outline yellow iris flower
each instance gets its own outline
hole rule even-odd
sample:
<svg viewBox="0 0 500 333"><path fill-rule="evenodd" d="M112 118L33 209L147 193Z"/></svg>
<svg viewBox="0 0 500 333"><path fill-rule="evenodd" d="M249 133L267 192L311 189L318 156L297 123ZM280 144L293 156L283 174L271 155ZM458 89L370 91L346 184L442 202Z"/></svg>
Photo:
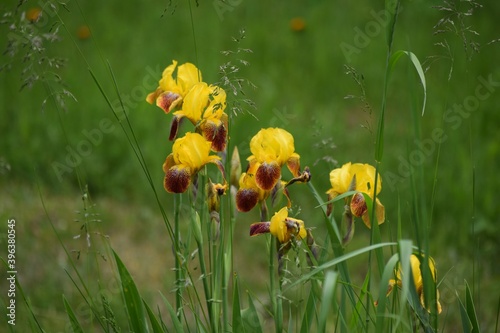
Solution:
<svg viewBox="0 0 500 333"><path fill-rule="evenodd" d="M256 203L263 202L269 195L270 191L265 191L258 187L256 183L254 174L246 172L241 174L239 181L239 188L236 194L236 205L238 210L242 212L248 212L258 204Z"/></svg>
<svg viewBox="0 0 500 333"><path fill-rule="evenodd" d="M181 193L186 191L191 182L191 178L204 166L209 163L215 163L224 177L224 169L219 157L214 155L210 155L211 147L211 143L198 133L187 133L184 137L178 139L173 143L172 153L168 155L163 165L163 171L165 172L164 185L165 190L171 193Z"/></svg>
<svg viewBox="0 0 500 333"><path fill-rule="evenodd" d="M421 264L420 260L418 256L413 253L410 258L410 264L416 291L422 305L425 308L424 296L423 281L422 273L420 268ZM402 287L402 270L400 266L396 273L396 280L393 279L389 280L389 288L387 294L388 295L390 294L394 286ZM430 256L428 259L429 268L435 283L436 283L436 270L434 261ZM442 308L439 299L439 291L436 291L436 297L437 295L436 304L438 314L442 312Z"/></svg>
<svg viewBox="0 0 500 333"><path fill-rule="evenodd" d="M160 79L158 88L147 96L146 101L152 104L156 103L157 106L164 110L165 114L171 112L175 107L180 106L184 98L195 84L201 82L202 78L201 73L196 66L190 63L186 63L178 67L176 79L173 78L173 74L177 66L178 61L174 60L172 64L166 67L162 74L162 78Z"/></svg>
<svg viewBox="0 0 500 333"><path fill-rule="evenodd" d="M299 240L306 239L307 233L304 222L300 220L288 217L288 211L287 207L282 207L279 211L275 213L270 222L261 222L253 223L250 227L250 235L252 236L266 233L270 233L278 239L281 244L285 244L294 239Z"/></svg>
<svg viewBox="0 0 500 333"><path fill-rule="evenodd" d="M212 142L212 149L215 151L223 151L226 145L228 128L228 116L224 111L226 107L226 94L224 90L218 86L208 85L203 81L194 85L184 99L182 109L175 112L171 127L170 136L170 140L174 139L177 134L178 128L182 119L187 118L208 141Z"/></svg>
<svg viewBox="0 0 500 333"><path fill-rule="evenodd" d="M300 175L300 156L295 152L293 136L288 132L279 128L268 128L262 129L251 139L250 146L252 154L248 159L250 168L258 163L259 165L255 173L256 184L263 190L271 190L277 183L281 176L281 168L285 163L295 178Z"/></svg>
<svg viewBox="0 0 500 333"><path fill-rule="evenodd" d="M361 217L368 228L371 228L371 221L363 193L367 194L372 200L374 196L375 172L375 168L369 164L353 163L350 162L345 164L340 168L335 169L330 172L330 181L332 188L327 191L328 196L328 200L332 200L339 195L349 191L358 191L351 199L350 206L352 214L357 217ZM378 198L378 195L382 188L382 183L380 175L377 176L377 198L374 206L376 218L379 224L383 223L385 219L385 209ZM329 212L332 210L330 206Z"/></svg>
<svg viewBox="0 0 500 333"><path fill-rule="evenodd" d="M289 242L292 238L305 239L307 236L307 232L305 228L304 221L288 217L288 211L287 207L283 207L281 210L275 213L270 222L270 232L273 236L277 237L280 243L285 243Z"/></svg>

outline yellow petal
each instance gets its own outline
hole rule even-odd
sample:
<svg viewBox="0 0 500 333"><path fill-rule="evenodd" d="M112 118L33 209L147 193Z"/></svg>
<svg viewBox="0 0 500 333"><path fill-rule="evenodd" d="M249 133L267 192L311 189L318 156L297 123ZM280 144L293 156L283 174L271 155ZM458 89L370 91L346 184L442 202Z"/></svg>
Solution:
<svg viewBox="0 0 500 333"><path fill-rule="evenodd" d="M159 86L163 92L164 91L171 92L180 94L181 92L177 85L175 80L172 75L177 65L177 61L173 59L172 65L167 66L164 70L162 74L162 77L159 82Z"/></svg>
<svg viewBox="0 0 500 333"><path fill-rule="evenodd" d="M177 74L177 84L180 90L183 95L187 94L190 89L196 84L202 81L201 71L199 71L197 67L191 63L186 63L179 66Z"/></svg>
<svg viewBox="0 0 500 333"><path fill-rule="evenodd" d="M186 133L185 137L180 138L175 141L172 149L175 162L177 164L188 166L193 169L193 173L197 172L200 168L211 161L211 159L221 159L216 156L209 156L210 153L211 143L204 139L200 134L194 133Z"/></svg>
<svg viewBox="0 0 500 333"><path fill-rule="evenodd" d="M209 98L210 90L207 84L203 82L196 84L192 87L184 98L181 113L186 117L195 125L201 120L203 111L209 102Z"/></svg>
<svg viewBox="0 0 500 333"><path fill-rule="evenodd" d="M374 194L373 190L375 185L375 168L368 164L355 163L350 166L350 172L352 176L356 175L356 190L368 194L373 198ZM382 188L382 184L380 175L378 175L377 190L377 195L379 194Z"/></svg>
<svg viewBox="0 0 500 333"><path fill-rule="evenodd" d="M280 242L280 243L284 243L288 241L287 236L287 228L285 222L285 220L288 216L288 211L286 207L283 207L281 210L275 213L271 220L270 228L270 232L273 236L277 237Z"/></svg>
<svg viewBox="0 0 500 333"><path fill-rule="evenodd" d="M288 132L279 128L267 128L259 131L252 139L250 143L250 148L253 155L260 163L266 162L269 163L273 161L277 162L281 166L285 164L290 158L294 152L294 140L292 135Z"/></svg>
<svg viewBox="0 0 500 333"><path fill-rule="evenodd" d="M352 180L353 175L351 175L350 168L351 164L349 161L340 168L335 169L330 172L330 182L332 187L329 193L335 193L338 195L347 192L350 184Z"/></svg>

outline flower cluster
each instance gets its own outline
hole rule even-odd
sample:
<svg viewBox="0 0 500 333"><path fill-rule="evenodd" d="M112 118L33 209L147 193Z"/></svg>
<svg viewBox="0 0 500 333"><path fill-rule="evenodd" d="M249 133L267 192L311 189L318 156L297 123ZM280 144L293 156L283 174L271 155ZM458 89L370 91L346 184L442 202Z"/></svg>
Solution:
<svg viewBox="0 0 500 333"><path fill-rule="evenodd" d="M278 256L281 268L282 263L281 259L294 244L308 238L307 244L312 246L311 251L315 256L316 247L310 231L306 230L304 222L288 216L288 209L291 205L287 187L296 182L308 182L311 177L308 166L301 173L300 168L300 157L295 151L293 135L281 128L267 128L259 131L250 141L251 156L247 158L248 164L247 170L239 178L239 189L236 195L236 202L238 210L242 212L248 212L259 203L261 204L261 222L253 223L250 227L250 236L269 233L278 239ZM270 195L275 202L279 193L285 194L287 201L287 205L274 214L270 221L265 221L267 217L266 200ZM286 164L293 177L287 182L282 180L281 169Z"/></svg>
<svg viewBox="0 0 500 333"><path fill-rule="evenodd" d="M241 176L239 180L239 189L236 195L236 202L238 210L242 212L248 212L258 204L256 203L261 203L261 210L264 214L267 210L265 204L265 200L271 195L275 198L280 193L284 194L290 203L287 186L297 181L305 182L309 181L310 177L309 169L307 167L302 174L300 171L300 157L295 151L293 136L285 130L280 128L261 129L250 141L250 148L252 155L247 158L248 164L247 170ZM281 180L281 168L286 164L294 178L287 182Z"/></svg>
<svg viewBox="0 0 500 333"><path fill-rule="evenodd" d="M199 170L207 164L212 163L216 164L224 177L224 169L219 157L215 155L210 155L211 150L217 152L224 151L227 143L228 123L228 116L224 112L226 105L226 93L222 88L203 82L201 73L196 66L190 63L186 63L177 67L177 61L174 62L164 70L157 89L148 95L146 99L150 104L155 104L167 114L174 110L169 139L174 141L172 153L168 155L163 165L163 171L165 172L164 187L167 192L174 193L182 193L186 191ZM195 133L186 133L184 137L176 139L180 125L184 118L188 119L195 127ZM177 68L176 79L173 75Z"/></svg>
<svg viewBox="0 0 500 333"><path fill-rule="evenodd" d="M279 275L283 273L284 257L291 248L297 249L304 241L307 247L307 259L310 266L316 265L319 255L319 248L315 242L310 229L306 228L304 221L290 216L291 201L288 189L293 183L306 183L312 179L308 166L301 172L300 155L296 152L292 134L281 128L262 128L250 141L251 154L247 159L248 164L243 174L238 151L235 147L231 161L230 183L226 182L225 172L221 157L212 152L225 152L228 139L228 116L224 111L226 107L226 93L222 88L203 82L201 73L195 65L188 63L177 66L176 60L163 71L158 88L147 96L147 101L160 107L166 114L173 113L169 139L175 140L170 153L163 164L165 191L172 193L184 193L193 183L198 172L208 164L216 164L222 176L224 183L214 183L209 179L206 184L207 204L210 214L210 222L218 226L212 229L213 240L218 239L220 220L220 197L226 193L229 186L239 212L248 212L260 204L261 220L250 225L250 236L270 234L276 239ZM349 162L329 173L331 188L326 192L328 197L327 216L332 214L334 201L344 199L343 220L347 229L342 241L345 246L354 236L354 218L360 218L369 229L375 219L378 226L385 221L385 209L379 199L383 181L373 165ZM412 255L410 261L414 285L423 307L428 309L429 302L425 299L421 266L421 256ZM181 123L185 118L194 125L194 130L177 139ZM402 286L402 271L400 267L395 273L395 278L389 281L388 295L395 286ZM267 204L269 197L275 208L284 195L287 204L279 206L269 220ZM429 257L428 262L432 277L436 282L436 272L433 259ZM288 181L282 178L282 168L286 165L292 176ZM439 292L437 293L436 308L440 314ZM202 238L198 231L197 241Z"/></svg>
<svg viewBox="0 0 500 333"><path fill-rule="evenodd" d="M220 87L203 82L201 73L196 66L190 63L186 63L178 67L176 79L174 79L173 74L177 66L177 61L174 60L173 63L164 70L158 86L156 90L148 95L146 99L150 104L155 104L162 109L167 114L174 110L172 122L171 126L169 139L172 140L176 138L181 121L185 118L189 120L195 127L195 131L202 134L207 141L211 142L212 150L219 152L224 151L227 142L228 124L228 116L224 111L226 107L226 92Z"/></svg>

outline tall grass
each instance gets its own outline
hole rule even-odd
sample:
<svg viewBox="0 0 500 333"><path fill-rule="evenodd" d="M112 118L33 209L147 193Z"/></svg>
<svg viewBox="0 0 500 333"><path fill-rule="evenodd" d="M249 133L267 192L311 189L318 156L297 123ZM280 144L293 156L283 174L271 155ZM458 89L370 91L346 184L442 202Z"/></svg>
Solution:
<svg viewBox="0 0 500 333"><path fill-rule="evenodd" d="M165 242L171 243L171 253L165 254L174 258L172 294L160 290L161 303L148 303L141 294L149 292L146 285L137 285L124 260L104 238L104 253L95 253L88 265L96 264L97 268L82 272L56 229L46 208L46 217L70 264L67 274L92 315L92 320L83 323L71 300L62 294L62 303L66 312L68 325L75 333L96 330L108 332L128 331L139 332L266 332L272 330L279 332L337 331L342 332L438 332L446 326L438 312L439 274L436 282L431 250L432 212L436 187L433 183L429 208L423 166L411 173L411 216L402 216L401 211L387 211L386 224L371 223L369 242L353 249L345 244L342 226L347 215L339 216L338 208L351 200L356 191L352 189L327 202L314 185L329 180L313 176L309 184L295 184L315 200L313 206L294 201L290 213L303 218L308 231L308 238L281 244L275 236L266 234L266 248L255 250L255 256L268 256L268 273L259 277L268 288L265 296L246 288L243 294L241 280L235 268L235 247L240 246L253 246L250 236L243 244L234 244L234 228L249 228L250 223L244 226L236 225L236 218L245 213L236 212L233 195L229 190L217 199L220 203L215 211L207 201L210 183L227 184L234 171L229 157L238 143L233 143L230 134L227 150L220 154L226 171L223 176L206 165L201 169L187 192L168 195L174 211L170 211L158 191L158 181L153 177L144 146L136 132L135 124L127 114L120 85L112 66L101 57L104 73L96 70L86 61L90 75L105 105L120 127L133 158L139 165L166 229ZM416 54L408 50L394 50L394 35L398 33L397 24L400 2L386 1L386 11L392 13L387 28L385 74L379 110L375 114L378 118L375 141L373 149L375 170L373 196L363 194L370 221L377 221L376 209L377 199L390 200L384 193L376 194L382 186L378 176L384 169L384 134L388 125L391 78L401 67L395 65L405 56L409 61L408 81L412 122L415 138L420 139L421 117L426 115L427 84L423 68ZM118 284L121 297L112 307L99 282L93 287L92 278L102 279L100 255L108 260ZM474 301L474 290L466 284L464 300L458 300L464 332L480 332ZM85 218L82 224L86 236L91 235L93 226L86 211L91 201L82 176L76 172L83 198ZM276 203L269 197L260 222L270 221L286 200ZM198 9L189 1L189 8L195 58L199 55L193 12ZM40 333L44 331L35 312L22 292L31 321ZM355 260L367 261L361 278L352 274L349 265ZM397 220L397 235L385 239L382 227ZM229 135L240 120L239 116L230 117ZM244 91L242 87L228 98L239 99ZM327 214L327 204L334 206L333 214ZM315 151L299 152L303 156L313 155ZM115 97L120 101L118 110L112 101ZM314 227L327 232L321 237ZM419 265L413 266L413 257L418 257ZM354 225L362 225L361 218L356 218ZM402 237L413 232L414 239ZM439 154L434 169L439 170ZM65 124L61 121L61 126L66 135ZM182 223L189 223L189 228L182 227ZM96 52L103 54L97 44ZM264 123L260 127L270 127Z"/></svg>

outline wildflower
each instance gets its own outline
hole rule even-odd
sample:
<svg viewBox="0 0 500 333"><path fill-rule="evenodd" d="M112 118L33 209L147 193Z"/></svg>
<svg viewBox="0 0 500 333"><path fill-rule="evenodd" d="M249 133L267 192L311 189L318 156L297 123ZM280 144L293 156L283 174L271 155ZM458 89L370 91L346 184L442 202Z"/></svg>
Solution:
<svg viewBox="0 0 500 333"><path fill-rule="evenodd" d="M277 183L281 176L281 168L285 163L295 178L300 176L300 156L295 152L293 136L288 132L279 128L262 129L251 139L250 146L252 154L247 160L249 161L249 168L256 166L255 179L257 185L264 190L271 190Z"/></svg>
<svg viewBox="0 0 500 333"><path fill-rule="evenodd" d="M424 291L423 284L423 280L422 273L420 267L422 263L418 256L413 253L410 257L410 264L413 277L413 280L417 294L423 307L427 309L430 312L429 308L425 306ZM393 287L396 285L401 288L402 286L402 269L400 265L396 273L396 279L389 280L389 286L387 294L388 296L392 291ZM428 260L429 268L435 284L436 282L436 273L435 264L433 258L429 257ZM442 308L439 299L439 292L440 291L436 290L436 305L438 314L442 312Z"/></svg>
<svg viewBox="0 0 500 333"><path fill-rule="evenodd" d="M208 141L212 142L212 149L215 151L223 151L226 145L228 128L228 116L224 112L226 105L226 93L222 88L208 84L204 82L199 82L194 85L185 97L183 102L182 109L175 112L171 127L169 140L173 140L175 138L182 119L186 118L196 127L196 131L202 134Z"/></svg>
<svg viewBox="0 0 500 333"><path fill-rule="evenodd" d="M328 200L332 200L339 195L349 191L356 191L357 193L353 195L350 201L350 209L353 215L357 217L362 217L363 221L368 228L371 228L371 222L364 194L368 195L372 200L374 196L375 174L375 168L369 164L353 163L350 162L345 164L340 168L335 169L330 172L330 180L332 188L327 191L328 196ZM379 224L383 223L385 219L385 209L377 197L375 204L374 208L376 218ZM380 193L382 186L380 175L377 176L377 196ZM331 214L331 205L329 205L327 214Z"/></svg>
<svg viewBox="0 0 500 333"><path fill-rule="evenodd" d="M199 170L208 163L215 163L224 177L224 169L219 157L214 155L210 155L211 143L207 141L204 137L196 133L187 133L184 137L177 139L174 143L172 149L172 153L168 155L163 165L163 169L165 173L164 184L164 188L171 193L181 193L186 191L191 182L191 178L196 175Z"/></svg>
<svg viewBox="0 0 500 333"><path fill-rule="evenodd" d="M89 38L91 36L91 32L89 27L86 25L81 25L77 30L77 36L80 40L84 40Z"/></svg>
<svg viewBox="0 0 500 333"><path fill-rule="evenodd" d="M212 229L211 227L212 235L212 239L214 240L218 239L220 231L220 216L219 212L220 208L220 197L225 194L228 186L228 184L215 184L209 179L207 186L207 198L208 210L210 214L210 220L212 224Z"/></svg>
<svg viewBox="0 0 500 333"><path fill-rule="evenodd" d="M277 238L281 245L289 242L292 240L301 240L307 238L307 232L303 221L288 217L288 211L287 207L282 207L279 211L275 213L270 222L261 222L253 223L250 227L250 235L252 236L265 233L270 233Z"/></svg>
<svg viewBox="0 0 500 333"><path fill-rule="evenodd" d="M165 68L162 74L162 78L160 79L158 88L147 96L146 101L151 104L156 103L157 106L164 110L165 113L168 113L176 107L181 105L184 98L195 84L201 82L202 77L200 72L195 65L188 63L179 66L177 70L177 76L175 80L172 75L177 66L177 61L174 59L172 64Z"/></svg>
<svg viewBox="0 0 500 333"><path fill-rule="evenodd" d="M27 13L26 14L26 19L31 22L33 23L37 21L38 21L42 14L42 10L38 7L34 7L34 8L29 9Z"/></svg>
<svg viewBox="0 0 500 333"><path fill-rule="evenodd" d="M305 28L305 22L303 18L301 17L294 17L296 18L292 18L290 22L290 27L292 31L296 32L300 32L304 30Z"/></svg>
<svg viewBox="0 0 500 333"><path fill-rule="evenodd" d="M239 188L236 194L236 206L239 212L247 212L254 208L259 202L261 205L261 220L263 220L267 214L267 207L265 201L271 195L273 203L278 202L281 198L278 194L284 194L288 201L288 207L292 206L286 186L286 182L281 181L276 184L272 190L264 190L259 187L256 182L255 172L261 164L256 163L249 167L246 173L241 174L239 181Z"/></svg>

